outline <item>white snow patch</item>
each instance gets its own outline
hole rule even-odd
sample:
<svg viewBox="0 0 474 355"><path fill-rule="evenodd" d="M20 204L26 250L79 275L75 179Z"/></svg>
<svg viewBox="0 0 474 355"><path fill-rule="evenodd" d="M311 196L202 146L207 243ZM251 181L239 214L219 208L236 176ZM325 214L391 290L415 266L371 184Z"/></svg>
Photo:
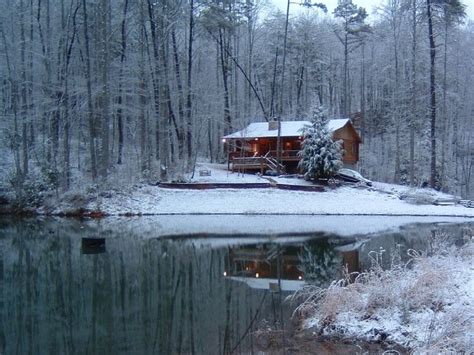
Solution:
<svg viewBox="0 0 474 355"><path fill-rule="evenodd" d="M227 165L220 164L204 163L198 163L195 169L195 173L192 182L201 183L201 182L220 183L266 183L269 181L255 174L233 173L227 169ZM210 172L210 175L204 176L200 176L199 172L206 170Z"/></svg>
<svg viewBox="0 0 474 355"><path fill-rule="evenodd" d="M363 214L372 215L467 216L474 217L474 210L460 206L413 205L401 200L395 196L369 190L349 187L343 187L323 192L288 191L269 188L265 189L226 189L192 190L170 189L151 186L144 186L128 191L121 191L109 198L101 197L89 204L88 209L98 209L112 215L129 213L140 214L304 214L359 215Z"/></svg>

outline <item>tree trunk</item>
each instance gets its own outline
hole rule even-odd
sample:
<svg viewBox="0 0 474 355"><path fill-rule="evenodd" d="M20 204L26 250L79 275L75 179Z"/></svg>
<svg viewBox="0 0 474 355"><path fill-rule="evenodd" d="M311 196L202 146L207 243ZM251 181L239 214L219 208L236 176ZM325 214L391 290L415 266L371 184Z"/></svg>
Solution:
<svg viewBox="0 0 474 355"><path fill-rule="evenodd" d="M223 81L224 97L224 134L227 134L232 131L232 118L230 112L230 104L229 81L228 83L229 75L229 66L228 55L226 51L228 44L229 39L226 39L224 30L219 29L219 40L218 42L219 46L220 60L221 72Z"/></svg>
<svg viewBox="0 0 474 355"><path fill-rule="evenodd" d="M448 130L449 125L448 124L447 97L447 60L448 38L448 22L446 19L445 23L444 34L444 44L443 67L443 91L442 114L441 137L441 160L440 181L440 186L444 192L447 192L447 188L446 163L446 153L448 148L446 142L447 142Z"/></svg>
<svg viewBox="0 0 474 355"><path fill-rule="evenodd" d="M343 72L344 70L343 83L343 89L342 108L342 112L345 118L349 115L348 108L348 56L348 40L347 29L346 32L344 39L344 65Z"/></svg>
<svg viewBox="0 0 474 355"><path fill-rule="evenodd" d="M183 163L184 155L184 142L183 123L185 114L184 113L184 92L182 83L180 62L178 52L176 37L176 30L173 24L172 35L172 43L175 68L175 76L177 85L178 93L178 117L179 117L176 129L176 133L178 141L178 158L181 164Z"/></svg>
<svg viewBox="0 0 474 355"><path fill-rule="evenodd" d="M101 129L100 142L100 174L103 179L107 179L109 164L109 122L110 118L109 83L109 18L108 14L109 4L109 0L101 0L100 5L100 18L99 22L100 49L99 63L100 71L100 91L98 100L98 104L100 112L100 125Z"/></svg>
<svg viewBox="0 0 474 355"><path fill-rule="evenodd" d="M273 67L273 73L271 86L270 111L270 119L273 120L277 111L274 104L275 100L276 79L277 73L277 67L278 61L279 49L277 46L275 53L275 57Z"/></svg>
<svg viewBox="0 0 474 355"><path fill-rule="evenodd" d="M401 117L400 112L400 84L399 86L400 78L399 62L398 51L398 33L399 29L397 23L396 14L394 14L392 20L392 26L394 45L395 76L395 87L393 97L393 108L396 131L396 149L394 179L394 184L399 184L400 182L401 159L400 136Z"/></svg>
<svg viewBox="0 0 474 355"><path fill-rule="evenodd" d="M89 135L88 139L89 143L89 151L91 162L91 172L92 180L95 182L97 178L96 145L95 141L96 135L96 131L93 106L92 89L91 66L90 49L89 44L88 21L87 9L86 4L86 0L82 0L82 4L84 20L84 40L85 54L86 54L84 59L86 68L85 73L86 84L87 88L87 112L89 131Z"/></svg>
<svg viewBox="0 0 474 355"><path fill-rule="evenodd" d="M139 103L139 113L140 145L140 170L143 177L150 168L150 164L149 160L150 156L149 138L149 134L147 134L147 130L148 126L146 116L146 107L148 103L148 94L146 82L145 67L146 38L145 33L145 28L141 27L139 34L139 83L138 87ZM140 8L140 17L141 23L145 23L145 12L141 3Z"/></svg>
<svg viewBox="0 0 474 355"><path fill-rule="evenodd" d="M125 54L127 45L126 26L126 21L127 17L128 7L129 0L124 0L122 21L121 24L121 52L120 61L119 84L118 89L117 108L116 115L117 119L118 139L118 149L117 164L122 164L123 153L124 139L123 114L123 108L122 110L123 100L122 88L123 82L123 73L125 58L126 58Z"/></svg>
<svg viewBox="0 0 474 355"><path fill-rule="evenodd" d="M427 0L427 5L428 28L430 51L430 136L431 146L430 169L430 186L434 189L437 185L437 175L436 156L437 158L436 149L436 93L435 70L436 47L433 30L431 0Z"/></svg>
<svg viewBox="0 0 474 355"><path fill-rule="evenodd" d="M162 16L160 28L162 36L161 41L158 40L158 27L156 21L153 7L156 6L149 0L147 0L153 51L153 66L154 74L153 85L154 89L155 113L157 116L157 136L158 156L160 164L160 179L165 182L168 178L169 158L169 120L170 116L169 93L167 90L167 58L165 48L166 48L165 27L165 12L166 4L162 4L163 7L161 17Z"/></svg>
<svg viewBox="0 0 474 355"><path fill-rule="evenodd" d="M26 176L29 170L29 156L27 120L28 112L28 103L26 63L26 47L25 24L24 13L26 12L24 5L23 0L20 0L20 46L21 68L20 80L21 80L20 92L21 98L21 105L22 135L21 141L22 149L22 164L23 174Z"/></svg>
<svg viewBox="0 0 474 355"><path fill-rule="evenodd" d="M63 22L64 24L63 32L65 32L66 42L63 55L64 56L63 65L60 71L60 81L64 89L64 94L61 101L64 120L63 135L63 166L62 183L65 190L69 189L71 176L70 167L70 121L69 114L70 110L69 103L69 65L71 61L73 45L74 45L76 37L76 16L79 9L79 4L71 15L73 24L72 34L70 34L69 22Z"/></svg>
<svg viewBox="0 0 474 355"><path fill-rule="evenodd" d="M154 98L154 110L156 117L156 153L157 153L156 157L159 161L162 157L162 152L160 148L162 147L162 138L163 134L161 132L164 127L161 127L161 122L160 118L161 114L160 109L160 90L159 79L160 75L159 64L159 51L157 33L157 25L155 21L153 9L154 5L151 0L147 0L148 14L149 19L153 53L153 74L152 78ZM162 171L160 163L160 173Z"/></svg>
<svg viewBox="0 0 474 355"><path fill-rule="evenodd" d="M187 71L187 86L186 109L186 134L187 154L187 158L188 168L190 168L192 163L193 151L193 131L192 108L192 82L193 60L194 27L194 0L190 0L189 9L189 18L188 49L188 55L187 62L188 66Z"/></svg>
<svg viewBox="0 0 474 355"><path fill-rule="evenodd" d="M409 127L410 131L409 144L409 163L410 185L415 187L415 129L417 106L416 98L417 94L417 69L416 71L417 56L417 0L413 0L412 5L412 34L413 38L412 41L412 53L411 64L412 70L411 75L411 111Z"/></svg>
<svg viewBox="0 0 474 355"><path fill-rule="evenodd" d="M287 44L288 28L289 18L290 0L287 1L286 17L285 21L284 38L283 48L282 67L281 79L280 88L280 99L278 112L279 116L279 120L284 113L283 106L284 91L285 73L286 66ZM280 151L278 147L277 148L277 155L278 155ZM280 137L278 137L278 140L280 140Z"/></svg>

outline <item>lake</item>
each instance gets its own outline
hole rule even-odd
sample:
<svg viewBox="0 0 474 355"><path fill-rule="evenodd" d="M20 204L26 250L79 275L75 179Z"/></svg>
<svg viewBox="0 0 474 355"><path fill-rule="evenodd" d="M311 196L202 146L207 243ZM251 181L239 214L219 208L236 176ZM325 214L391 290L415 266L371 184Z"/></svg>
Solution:
<svg viewBox="0 0 474 355"><path fill-rule="evenodd" d="M126 219L81 220L52 218L13 219L4 217L0 219L0 354L158 354L190 353L201 354L246 353L284 347L284 340L299 324L291 317L293 306L284 299L308 281L323 286L341 275L343 265L353 272L370 266L374 254L382 256L382 263L389 264L393 255L403 259L408 249L425 250L430 248L441 230L452 243L461 244L469 228L474 228L473 220L451 219L435 224L433 220L412 218L410 224L404 219L357 217L357 224L348 217L292 216L287 225L281 221L286 216L270 217L170 216Z"/></svg>

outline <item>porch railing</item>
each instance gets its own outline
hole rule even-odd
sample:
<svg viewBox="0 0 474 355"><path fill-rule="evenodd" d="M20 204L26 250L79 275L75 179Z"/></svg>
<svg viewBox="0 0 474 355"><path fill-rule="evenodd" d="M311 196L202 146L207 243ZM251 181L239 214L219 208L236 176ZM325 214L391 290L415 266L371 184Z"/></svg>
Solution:
<svg viewBox="0 0 474 355"><path fill-rule="evenodd" d="M277 162L275 158L270 155L270 151L264 156L242 157L229 157L229 163L232 164L232 170L247 169L260 169L262 173L267 169L278 171L285 171L285 166Z"/></svg>
<svg viewBox="0 0 474 355"><path fill-rule="evenodd" d="M277 158L277 151L275 150L270 150L263 156L255 156L248 152L243 153L241 152L230 152L229 155L229 160L241 159L246 158L258 158L262 157L267 158ZM300 159L299 155L297 154L301 151L299 150L282 150L281 153L281 157L283 160L286 159Z"/></svg>
<svg viewBox="0 0 474 355"><path fill-rule="evenodd" d="M286 159L292 159L290 160L300 159L299 155L297 154L301 151L299 150L282 150L281 153L281 159L285 160ZM270 152L269 150L270 156L271 156L275 158L277 157L277 151L275 150L271 150Z"/></svg>

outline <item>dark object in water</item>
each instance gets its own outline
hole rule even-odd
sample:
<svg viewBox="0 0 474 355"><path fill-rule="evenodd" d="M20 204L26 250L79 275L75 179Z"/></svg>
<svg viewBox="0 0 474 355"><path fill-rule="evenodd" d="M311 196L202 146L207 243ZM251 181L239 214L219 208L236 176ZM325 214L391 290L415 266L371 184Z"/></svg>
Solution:
<svg viewBox="0 0 474 355"><path fill-rule="evenodd" d="M82 238L82 243L81 252L84 254L96 254L105 253L106 249L105 238Z"/></svg>

